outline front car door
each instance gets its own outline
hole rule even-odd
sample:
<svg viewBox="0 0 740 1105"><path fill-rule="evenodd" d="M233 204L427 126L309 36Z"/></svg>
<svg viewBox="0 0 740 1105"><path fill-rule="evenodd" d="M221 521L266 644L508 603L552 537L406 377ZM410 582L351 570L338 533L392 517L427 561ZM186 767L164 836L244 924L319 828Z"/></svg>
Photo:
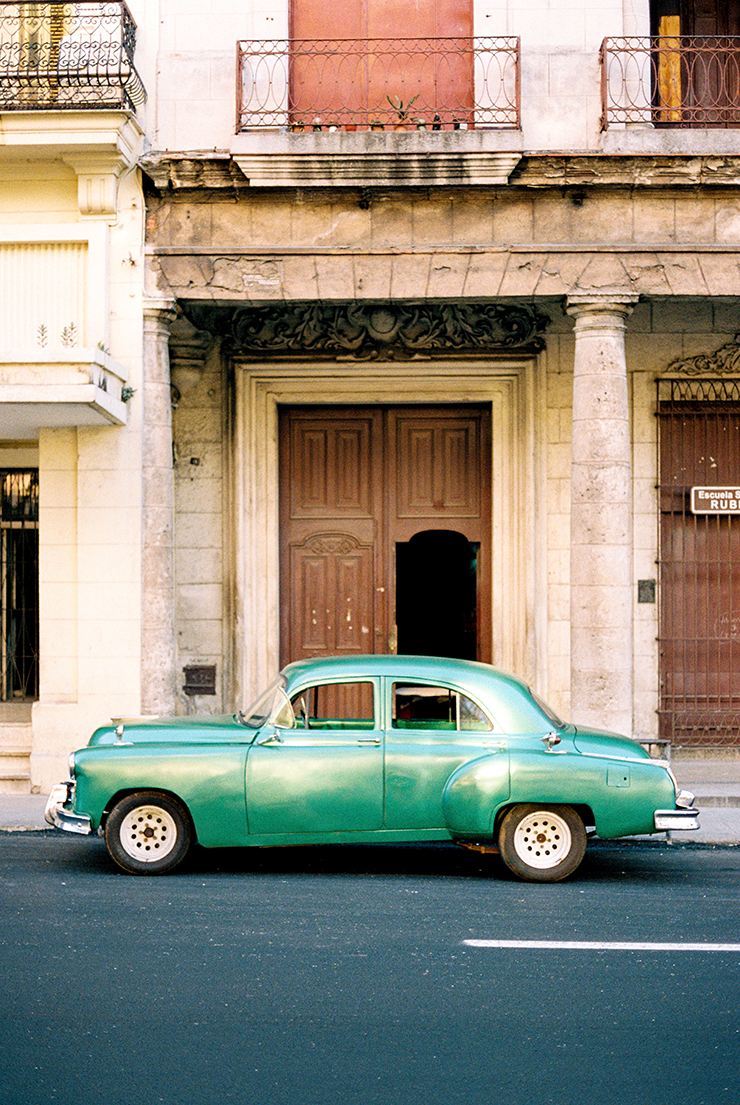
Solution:
<svg viewBox="0 0 740 1105"><path fill-rule="evenodd" d="M278 725L261 730L248 752L246 783L247 815L250 836L366 832L383 828L383 758L382 731L379 726L379 679L360 680L313 683L292 694L291 707Z"/></svg>

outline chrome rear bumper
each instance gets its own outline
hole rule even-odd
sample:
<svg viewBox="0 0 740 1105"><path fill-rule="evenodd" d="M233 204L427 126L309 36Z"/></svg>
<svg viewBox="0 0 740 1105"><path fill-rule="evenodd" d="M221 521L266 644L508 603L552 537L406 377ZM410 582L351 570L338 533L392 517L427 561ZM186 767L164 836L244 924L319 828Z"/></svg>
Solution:
<svg viewBox="0 0 740 1105"><path fill-rule="evenodd" d="M654 814L655 831L684 830L695 830L699 828L699 809L693 806L694 795L686 791L680 791L676 798L676 808L671 810L656 810Z"/></svg>

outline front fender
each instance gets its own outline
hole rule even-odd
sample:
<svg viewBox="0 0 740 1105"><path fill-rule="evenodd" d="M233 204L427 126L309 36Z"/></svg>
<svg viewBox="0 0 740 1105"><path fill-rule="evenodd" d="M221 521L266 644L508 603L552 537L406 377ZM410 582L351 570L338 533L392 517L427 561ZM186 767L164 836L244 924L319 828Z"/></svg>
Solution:
<svg viewBox="0 0 740 1105"><path fill-rule="evenodd" d="M495 815L499 808L508 801L510 794L509 761L508 749L503 745L498 748L491 748L487 755L461 765L448 779L443 792L443 812L446 826L453 837L479 840L492 839Z"/></svg>
<svg viewBox="0 0 740 1105"><path fill-rule="evenodd" d="M246 844L248 840L245 793L245 768L247 749L245 745L183 746L176 748L152 744L91 747L78 751L75 760L76 791L74 812L90 816L93 831L100 825L106 808L117 793L144 790L160 790L178 797L187 807L191 815L199 842L208 847Z"/></svg>

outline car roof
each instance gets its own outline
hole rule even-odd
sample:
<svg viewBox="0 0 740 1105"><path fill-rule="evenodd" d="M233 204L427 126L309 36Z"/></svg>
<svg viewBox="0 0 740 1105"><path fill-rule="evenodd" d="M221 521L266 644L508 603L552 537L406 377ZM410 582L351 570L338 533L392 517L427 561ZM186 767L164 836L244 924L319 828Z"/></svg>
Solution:
<svg viewBox="0 0 740 1105"><path fill-rule="evenodd" d="M311 658L293 662L283 668L283 673L290 685L307 679L335 679L345 677L356 677L383 676L408 680L421 679L452 683L472 689L478 687L490 690L494 684L506 684L526 688L526 683L518 677L481 662L457 659L412 655L354 655Z"/></svg>

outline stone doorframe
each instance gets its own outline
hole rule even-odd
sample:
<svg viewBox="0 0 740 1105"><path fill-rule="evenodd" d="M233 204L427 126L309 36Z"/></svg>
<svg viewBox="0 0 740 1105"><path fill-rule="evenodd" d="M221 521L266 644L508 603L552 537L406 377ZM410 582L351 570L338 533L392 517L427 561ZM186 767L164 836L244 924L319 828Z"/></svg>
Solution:
<svg viewBox="0 0 740 1105"><path fill-rule="evenodd" d="M233 490L231 547L235 558L232 577L236 582L232 613L236 702L246 705L277 673L279 661L278 405L333 405L490 403L492 415L492 585L493 663L537 680L539 690L546 691L544 601L536 602L538 587L546 586L546 531L535 519L544 517L542 455L535 424L536 388L545 375L536 369L544 354L503 359L414 362L257 364L235 359L234 434L229 485Z"/></svg>

